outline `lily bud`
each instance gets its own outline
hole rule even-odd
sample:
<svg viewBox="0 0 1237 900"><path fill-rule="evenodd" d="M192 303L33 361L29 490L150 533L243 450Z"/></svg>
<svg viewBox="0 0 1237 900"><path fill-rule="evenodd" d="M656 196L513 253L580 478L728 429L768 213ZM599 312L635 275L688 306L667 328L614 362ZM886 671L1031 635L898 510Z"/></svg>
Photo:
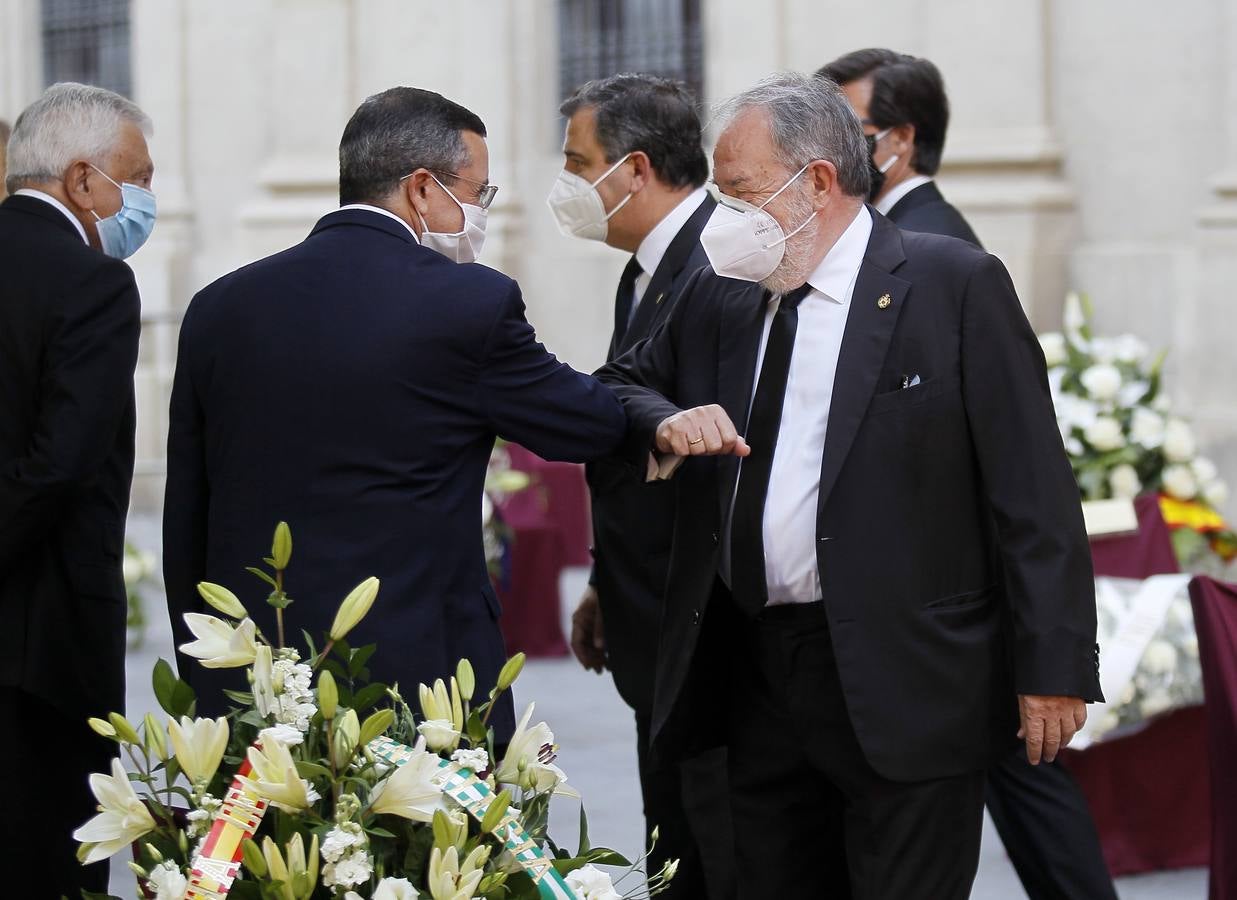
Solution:
<svg viewBox="0 0 1237 900"><path fill-rule="evenodd" d="M146 851L155 864L161 863L163 860L163 854L152 844L148 842L143 845Z"/></svg>
<svg viewBox="0 0 1237 900"><path fill-rule="evenodd" d="M367 614L373 603L380 585L379 578L370 577L354 588L342 602L328 635L332 641L342 640L360 621Z"/></svg>
<svg viewBox="0 0 1237 900"><path fill-rule="evenodd" d="M144 881L148 878L148 874L147 870L134 861L127 861L126 865L134 874L137 878Z"/></svg>
<svg viewBox="0 0 1237 900"><path fill-rule="evenodd" d="M292 541L290 529L287 523L281 521L276 528L273 541L271 555L274 561L274 569L282 571L288 567L292 551Z"/></svg>
<svg viewBox="0 0 1237 900"><path fill-rule="evenodd" d="M481 822L481 832L487 834L492 833L501 823L511 801L511 793L504 788L495 798L489 806Z"/></svg>
<svg viewBox="0 0 1237 900"><path fill-rule="evenodd" d="M461 658L457 665L456 680L459 686L460 694L463 700L467 701L471 701L475 692L475 676L474 671L469 660L465 658Z"/></svg>
<svg viewBox="0 0 1237 900"><path fill-rule="evenodd" d="M350 762L358 744L360 733L360 726L356 712L352 709L348 709L338 720L335 725L331 750L332 758L337 769L342 769Z"/></svg>
<svg viewBox="0 0 1237 900"><path fill-rule="evenodd" d="M258 879L265 878L268 869L262 852L253 840L247 838L242 841L242 856L245 867Z"/></svg>
<svg viewBox="0 0 1237 900"><path fill-rule="evenodd" d="M223 586L207 582L200 582L197 586L199 594L211 607L225 615L237 620L244 620L247 616L247 611L236 595Z"/></svg>
<svg viewBox="0 0 1237 900"><path fill-rule="evenodd" d="M358 742L360 746L364 747L387 730L393 723L395 719L395 711L390 709L382 709L369 715L361 727Z"/></svg>
<svg viewBox="0 0 1237 900"><path fill-rule="evenodd" d="M151 753L161 761L166 762L169 757L166 735L163 726L156 721L152 714L148 712L145 716L144 721L145 744L147 752Z"/></svg>
<svg viewBox="0 0 1237 900"><path fill-rule="evenodd" d="M107 721L97 718L92 717L87 720L89 727L102 737L115 739L117 735L116 729Z"/></svg>
<svg viewBox="0 0 1237 900"><path fill-rule="evenodd" d="M497 687L499 692L507 690L519 676L525 663L526 657L522 651L509 658L501 670L498 678Z"/></svg>
<svg viewBox="0 0 1237 900"><path fill-rule="evenodd" d="M336 715L338 703L338 692L335 680L329 670L324 669L321 673L319 679L318 692L319 708L324 720L332 720Z"/></svg>
<svg viewBox="0 0 1237 900"><path fill-rule="evenodd" d="M118 713L113 712L108 714L108 720L115 730L116 734L121 741L137 746L141 746L142 742L134 727L128 722L126 718Z"/></svg>

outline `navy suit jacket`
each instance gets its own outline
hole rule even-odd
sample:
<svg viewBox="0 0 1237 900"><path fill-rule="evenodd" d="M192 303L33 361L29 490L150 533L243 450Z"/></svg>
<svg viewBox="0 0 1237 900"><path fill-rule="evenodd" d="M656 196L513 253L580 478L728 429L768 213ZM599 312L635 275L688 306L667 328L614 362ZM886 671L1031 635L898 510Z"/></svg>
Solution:
<svg viewBox="0 0 1237 900"><path fill-rule="evenodd" d="M164 530L168 601L178 643L190 638L180 614L204 609L194 585L204 579L236 589L265 634L273 638L275 622L263 584L243 570L266 554L277 520L290 523L295 547L285 587L294 601L285 613L292 637L323 634L347 591L368 575L383 582L373 609L348 640L354 646L379 643L369 666L373 679L400 685L405 697L415 697L416 686L453 673L458 657L470 657L482 692L492 685L506 654L497 622L501 610L489 581L482 545L481 498L487 465L496 435L519 442L547 459L584 461L612 451L626 427L618 400L596 380L557 361L536 339L515 281L480 264L459 265L420 245L402 224L373 211L342 210L326 215L303 243L222 278L196 295L185 316L171 406ZM182 659L181 671L211 692L199 701L199 715L225 706L215 687L239 680ZM491 720L503 740L513 725L509 701Z"/></svg>

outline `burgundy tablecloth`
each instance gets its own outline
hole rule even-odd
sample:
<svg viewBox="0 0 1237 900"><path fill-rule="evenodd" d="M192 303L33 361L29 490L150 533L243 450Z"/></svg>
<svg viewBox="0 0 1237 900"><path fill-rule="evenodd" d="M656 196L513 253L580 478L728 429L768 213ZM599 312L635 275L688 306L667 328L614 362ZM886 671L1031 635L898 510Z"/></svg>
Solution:
<svg viewBox="0 0 1237 900"><path fill-rule="evenodd" d="M530 487L504 498L498 509L512 536L507 577L495 587L503 606L501 625L509 654L522 651L531 657L564 656L570 651L563 634L559 578L564 567L590 564L591 524L588 495L582 465L547 462L519 445L508 445L511 467L530 474Z"/></svg>
<svg viewBox="0 0 1237 900"><path fill-rule="evenodd" d="M1237 900L1237 586L1221 583L1205 576L1191 581L1190 592L1203 670L1207 734L1212 790L1212 820L1210 866L1210 900Z"/></svg>
<svg viewBox="0 0 1237 900"><path fill-rule="evenodd" d="M1192 707L1159 717L1137 734L1104 742L1082 751L1066 750L1062 762L1074 773L1091 809L1108 866L1115 876L1164 869L1206 865L1210 851L1210 781L1207 770L1206 725L1203 707ZM1093 540L1092 551L1096 576L1141 578L1178 572L1178 565L1156 496L1144 496L1135 501L1139 522L1138 534Z"/></svg>

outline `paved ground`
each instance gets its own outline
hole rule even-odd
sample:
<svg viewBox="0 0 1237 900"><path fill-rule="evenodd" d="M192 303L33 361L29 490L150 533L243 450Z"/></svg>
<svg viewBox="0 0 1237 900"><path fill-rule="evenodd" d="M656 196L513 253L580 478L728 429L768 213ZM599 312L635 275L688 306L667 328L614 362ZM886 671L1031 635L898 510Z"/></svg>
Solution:
<svg viewBox="0 0 1237 900"><path fill-rule="evenodd" d="M593 844L604 844L632 856L643 840L634 752L634 721L614 690L610 678L582 671L571 659L531 661L516 686L517 705L536 700L536 717L548 721L560 746L559 764L586 800ZM171 657L170 633L164 611L152 602L146 641L141 649L131 654L129 665L129 712L131 721L156 708L149 685L150 669L157 656ZM1117 886L1121 900L1204 900L1207 893L1205 871L1195 869L1120 879ZM994 830L986 823L979 873L972 895L973 900L1018 900L1025 897ZM574 848L577 832L578 808L573 800L561 800L552 818L552 832L562 845ZM112 893L124 897L134 896L134 880L119 857L113 867ZM574 601L584 587L584 570L572 570L563 575L563 596Z"/></svg>

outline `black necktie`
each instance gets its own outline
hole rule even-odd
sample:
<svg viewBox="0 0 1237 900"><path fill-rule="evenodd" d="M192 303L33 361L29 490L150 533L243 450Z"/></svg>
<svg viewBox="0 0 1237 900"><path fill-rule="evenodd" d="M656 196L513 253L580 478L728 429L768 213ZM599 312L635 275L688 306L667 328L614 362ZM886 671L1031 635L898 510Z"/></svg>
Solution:
<svg viewBox="0 0 1237 900"><path fill-rule="evenodd" d="M616 293L614 337L612 344L617 349L621 344L625 336L631 316L634 303L634 289L636 280L643 271L634 254L623 271Z"/></svg>
<svg viewBox="0 0 1237 900"><path fill-rule="evenodd" d="M781 417L797 326L797 306L812 288L806 284L783 297L772 320L756 390L750 410L744 437L751 449L751 454L742 461L731 521L731 556L730 573L731 589L736 604L753 616L758 615L768 601L763 538L763 515Z"/></svg>

